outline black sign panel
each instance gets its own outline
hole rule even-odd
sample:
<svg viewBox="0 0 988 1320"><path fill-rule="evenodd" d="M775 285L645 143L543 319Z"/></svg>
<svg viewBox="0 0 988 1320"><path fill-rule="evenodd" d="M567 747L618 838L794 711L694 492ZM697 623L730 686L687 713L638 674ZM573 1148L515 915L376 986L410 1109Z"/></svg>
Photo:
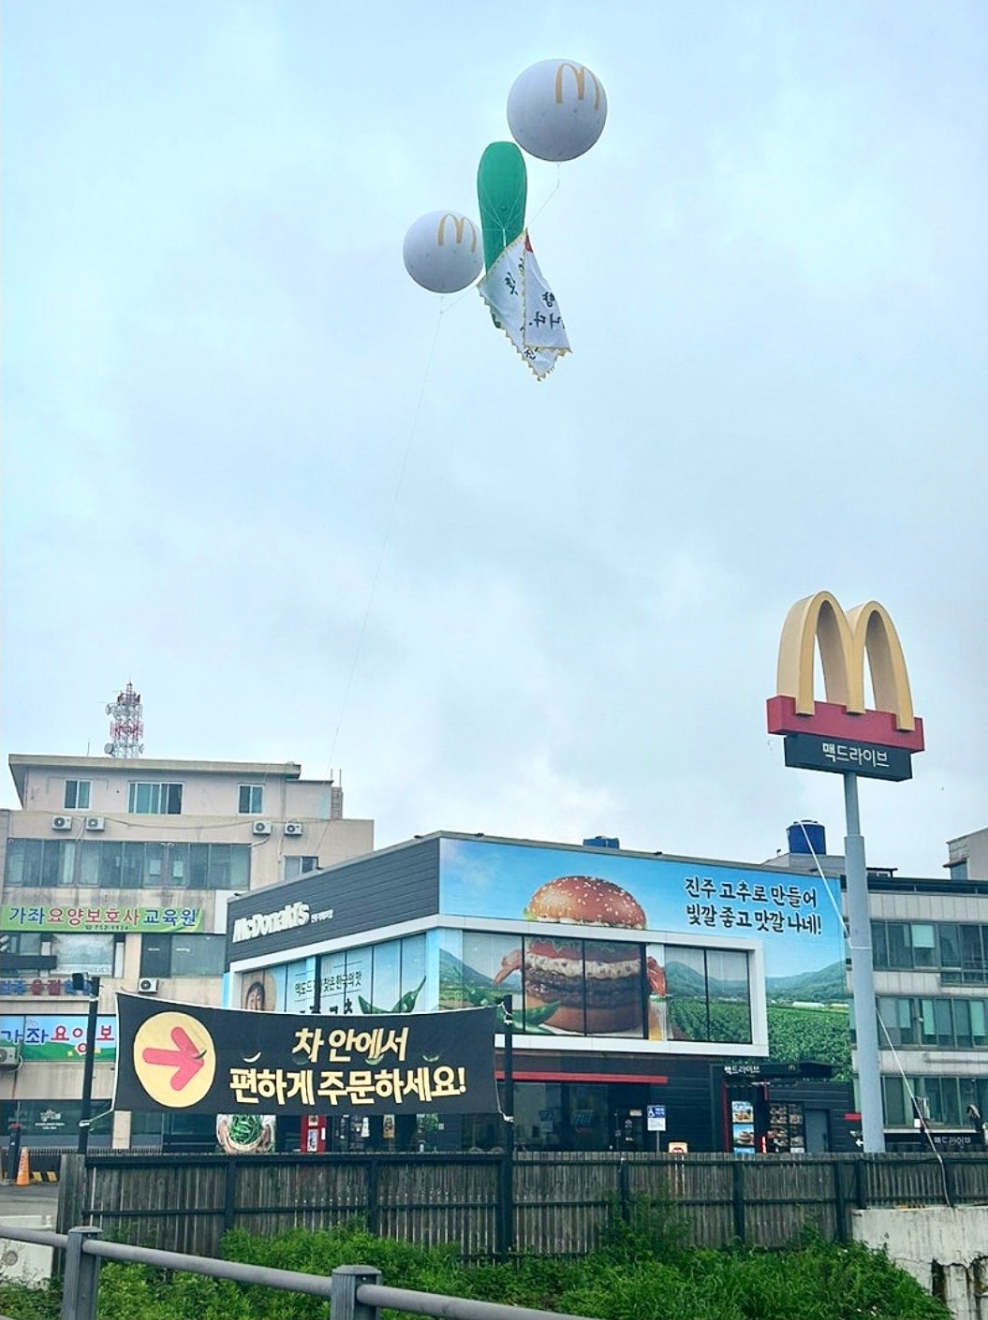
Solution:
<svg viewBox="0 0 988 1320"><path fill-rule="evenodd" d="M299 949L312 944L435 915L439 909L439 839L428 839L404 844L340 864L328 870L245 894L228 904L227 963Z"/></svg>
<svg viewBox="0 0 988 1320"><path fill-rule="evenodd" d="M118 994L118 1049L114 1108L139 1111L182 1110L192 1113L251 1113L277 1116L311 1113L493 1113L498 1111L494 1061L495 1007L428 1014L381 1015L339 1018L230 1010L148 1000L141 996Z"/></svg>
<svg viewBox="0 0 988 1320"><path fill-rule="evenodd" d="M873 777L896 781L908 780L912 777L911 752L902 748L857 742L841 741L833 738L811 734L785 734L785 766L841 773L853 773L863 777Z"/></svg>

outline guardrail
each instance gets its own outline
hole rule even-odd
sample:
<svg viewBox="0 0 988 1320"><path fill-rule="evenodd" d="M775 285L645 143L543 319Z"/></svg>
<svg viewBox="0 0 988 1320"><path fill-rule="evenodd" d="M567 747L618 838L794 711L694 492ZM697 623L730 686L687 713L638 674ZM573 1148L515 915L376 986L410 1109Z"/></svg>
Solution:
<svg viewBox="0 0 988 1320"><path fill-rule="evenodd" d="M61 1320L96 1320L100 1264L103 1259L199 1274L325 1298L329 1305L328 1316L333 1320L378 1320L383 1307L449 1320L588 1320L584 1317L383 1286L380 1271L368 1265L339 1266L329 1277L103 1241L100 1228L79 1226L61 1234L0 1224L0 1237L65 1251Z"/></svg>

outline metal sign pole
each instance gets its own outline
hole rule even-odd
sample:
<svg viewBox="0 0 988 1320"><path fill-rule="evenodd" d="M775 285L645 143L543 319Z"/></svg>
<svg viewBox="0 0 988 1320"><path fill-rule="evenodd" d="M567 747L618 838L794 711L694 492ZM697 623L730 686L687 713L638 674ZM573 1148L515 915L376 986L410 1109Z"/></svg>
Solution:
<svg viewBox="0 0 988 1320"><path fill-rule="evenodd" d="M857 774L846 772L843 776L846 815L845 860L852 988L863 1147L864 1153L881 1153L885 1151L884 1127L871 933L864 840L860 831Z"/></svg>
<svg viewBox="0 0 988 1320"><path fill-rule="evenodd" d="M91 1121L96 1039L99 1005L100 977L94 975L89 978L89 997L86 1044L83 1074L81 1115L79 1125L77 1152L85 1155L88 1151Z"/></svg>

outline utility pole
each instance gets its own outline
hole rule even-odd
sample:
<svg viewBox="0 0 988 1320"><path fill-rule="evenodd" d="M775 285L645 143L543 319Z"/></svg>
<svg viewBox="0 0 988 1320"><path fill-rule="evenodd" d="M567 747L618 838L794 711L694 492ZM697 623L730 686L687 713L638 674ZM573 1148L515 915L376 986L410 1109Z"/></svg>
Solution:
<svg viewBox="0 0 988 1320"><path fill-rule="evenodd" d="M86 1047L84 1062L82 1094L82 1104L77 1151L83 1155L87 1154L89 1141L98 1011L99 1007L100 976L93 975L88 978L90 998L88 1008ZM73 976L73 982L79 981L82 989L86 978L76 972Z"/></svg>

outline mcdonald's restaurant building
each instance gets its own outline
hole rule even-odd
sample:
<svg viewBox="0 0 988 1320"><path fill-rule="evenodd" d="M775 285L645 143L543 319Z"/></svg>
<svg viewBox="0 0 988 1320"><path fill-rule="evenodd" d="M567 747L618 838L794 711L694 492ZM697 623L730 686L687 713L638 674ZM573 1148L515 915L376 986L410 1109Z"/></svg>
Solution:
<svg viewBox="0 0 988 1320"><path fill-rule="evenodd" d="M516 1146L529 1149L781 1152L854 1150L856 1131L839 880L760 867L626 851L601 838L581 847L441 832L418 838L234 900L228 905L227 1006L341 1017L379 1012L431 1012L493 1004L510 995L513 1020L511 1043ZM504 1128L498 1114L378 1117L328 1113L318 1121L279 1118L279 1149L492 1150L501 1146ZM504 1035L496 1037L498 1067L504 1073Z"/></svg>

